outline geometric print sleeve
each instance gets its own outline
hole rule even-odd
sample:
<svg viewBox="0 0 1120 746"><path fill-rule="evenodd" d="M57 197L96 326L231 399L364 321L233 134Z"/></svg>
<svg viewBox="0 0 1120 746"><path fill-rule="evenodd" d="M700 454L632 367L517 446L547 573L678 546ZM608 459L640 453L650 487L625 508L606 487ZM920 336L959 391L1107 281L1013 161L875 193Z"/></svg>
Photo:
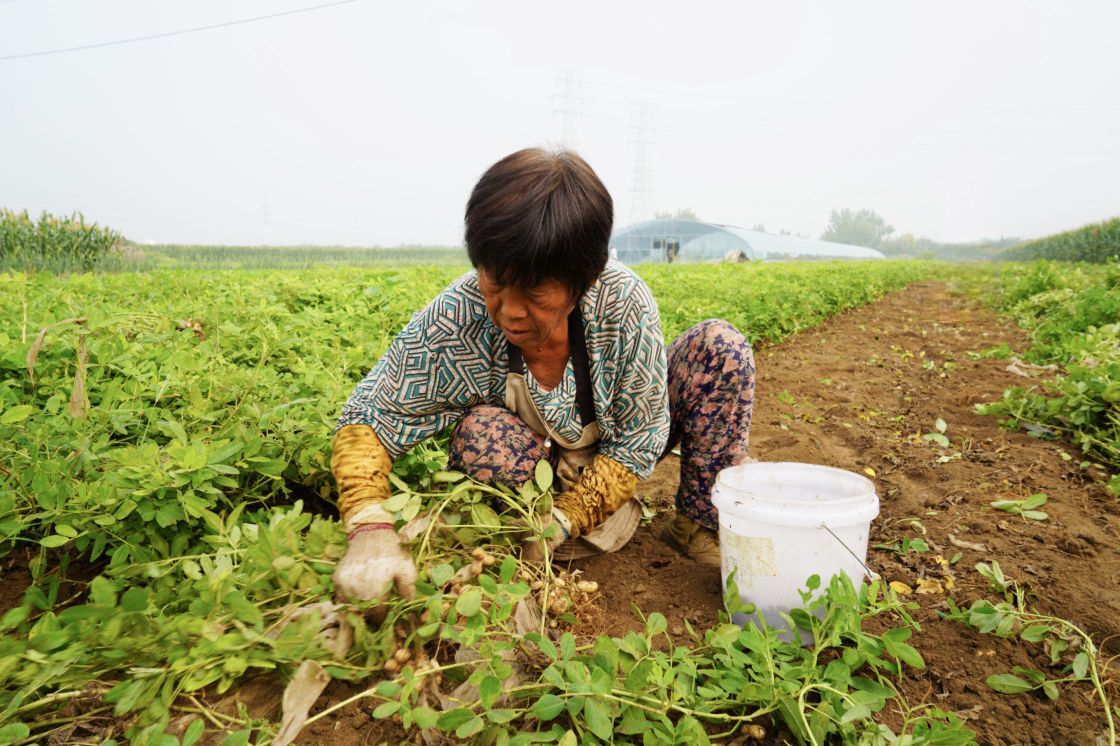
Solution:
<svg viewBox="0 0 1120 746"><path fill-rule="evenodd" d="M460 420L466 408L488 401L495 374L504 376L508 363L503 360L497 366L492 354L493 328L485 323L485 308L476 287L460 278L411 319L365 378L356 387L343 408L337 427L358 423L370 425L394 460L413 446Z"/></svg>
<svg viewBox="0 0 1120 746"><path fill-rule="evenodd" d="M610 424L600 444L600 453L616 460L642 480L649 477L668 440L670 425L668 398L666 353L657 306L646 285L634 276L635 283L623 301L618 323L618 368L613 377L608 416Z"/></svg>

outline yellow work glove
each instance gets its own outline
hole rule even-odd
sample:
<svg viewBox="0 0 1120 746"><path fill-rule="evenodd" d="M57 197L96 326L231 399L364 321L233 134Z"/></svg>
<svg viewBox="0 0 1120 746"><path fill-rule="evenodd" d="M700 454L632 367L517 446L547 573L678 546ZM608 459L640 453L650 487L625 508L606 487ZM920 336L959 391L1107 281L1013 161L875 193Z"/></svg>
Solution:
<svg viewBox="0 0 1120 746"><path fill-rule="evenodd" d="M412 557L402 545L393 527L394 517L381 505L390 495L388 474L392 464L388 453L370 426L361 424L343 426L335 434L332 448L331 467L339 489L339 509L344 528L348 531L349 547L333 573L334 586L341 596L363 600L382 600L393 585L401 596L409 598L414 594L417 571Z"/></svg>
<svg viewBox="0 0 1120 746"><path fill-rule="evenodd" d="M636 491L637 479L626 467L608 456L598 454L582 471L578 480L570 489L555 498L554 509L559 511L568 519L570 538L575 538L597 526L614 513L632 497Z"/></svg>

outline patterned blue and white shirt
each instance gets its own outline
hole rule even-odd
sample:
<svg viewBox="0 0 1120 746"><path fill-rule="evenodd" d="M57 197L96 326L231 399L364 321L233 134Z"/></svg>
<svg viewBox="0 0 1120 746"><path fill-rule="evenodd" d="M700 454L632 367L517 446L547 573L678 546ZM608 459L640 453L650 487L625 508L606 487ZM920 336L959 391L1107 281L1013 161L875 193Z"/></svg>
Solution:
<svg viewBox="0 0 1120 746"><path fill-rule="evenodd" d="M455 280L408 323L349 398L337 425L370 424L394 460L418 442L457 422L470 407L482 404L503 405L508 367L507 340L488 315L474 270ZM596 415L602 433L599 452L618 461L638 477L647 479L667 442L670 424L667 389L666 355L657 306L646 284L623 264L612 260L581 299ZM526 368L526 377L531 395L548 424L567 439L576 440L581 434L574 373L570 359L560 385L548 392L540 388Z"/></svg>

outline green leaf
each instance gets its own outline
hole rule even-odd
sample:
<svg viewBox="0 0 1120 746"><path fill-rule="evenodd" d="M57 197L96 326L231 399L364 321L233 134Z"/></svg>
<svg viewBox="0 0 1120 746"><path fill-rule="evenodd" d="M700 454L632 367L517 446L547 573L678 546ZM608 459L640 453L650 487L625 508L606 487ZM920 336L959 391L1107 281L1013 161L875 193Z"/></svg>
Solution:
<svg viewBox="0 0 1120 746"><path fill-rule="evenodd" d="M401 685L392 680L387 680L379 683L375 689L376 695L389 699L399 697L402 689Z"/></svg>
<svg viewBox="0 0 1120 746"><path fill-rule="evenodd" d="M935 420L934 426L938 433L945 433L947 429L947 423L940 417Z"/></svg>
<svg viewBox="0 0 1120 746"><path fill-rule="evenodd" d="M1024 628L1019 634L1020 638L1029 642L1042 642L1052 630L1050 626L1043 624L1036 624Z"/></svg>
<svg viewBox="0 0 1120 746"><path fill-rule="evenodd" d="M68 543L70 539L64 536L54 534L56 535L50 535L42 538L39 543L43 546L49 548L55 548L60 547Z"/></svg>
<svg viewBox="0 0 1120 746"><path fill-rule="evenodd" d="M486 716L489 721L496 724L501 724L509 722L518 717L521 711L510 709L491 709L486 712Z"/></svg>
<svg viewBox="0 0 1120 746"><path fill-rule="evenodd" d="M477 503L470 506L471 519L472 523L477 526L484 529L500 529L502 524L500 519L497 514L490 506L481 503Z"/></svg>
<svg viewBox="0 0 1120 746"><path fill-rule="evenodd" d="M181 739L181 746L193 746L201 737L204 731L205 724L202 719L195 719L186 729Z"/></svg>
<svg viewBox="0 0 1120 746"><path fill-rule="evenodd" d="M858 720L869 718L872 714L870 709L865 705L856 703L845 712L840 720L840 724L846 724Z"/></svg>
<svg viewBox="0 0 1120 746"><path fill-rule="evenodd" d="M646 686L649 676L653 669L653 661L648 659L644 659L633 668L627 675L624 681L625 688L630 691L640 691Z"/></svg>
<svg viewBox="0 0 1120 746"><path fill-rule="evenodd" d="M887 653L916 669L924 669L925 665L920 653L913 647L902 641L909 638L911 633L908 628L896 628L887 631L881 638Z"/></svg>
<svg viewBox="0 0 1120 746"><path fill-rule="evenodd" d="M411 709L411 716L418 728L425 729L436 728L439 718L439 714L430 707L422 706Z"/></svg>
<svg viewBox="0 0 1120 746"><path fill-rule="evenodd" d="M492 575L485 574L477 576L477 581L480 587L489 595L496 595L499 591L497 583Z"/></svg>
<svg viewBox="0 0 1120 746"><path fill-rule="evenodd" d="M258 473L275 478L279 478L288 465L287 461L280 459L271 459L252 464L252 469Z"/></svg>
<svg viewBox="0 0 1120 746"><path fill-rule="evenodd" d="M138 612L147 610L149 597L146 589L138 587L132 587L123 593L120 600L120 608L126 612Z"/></svg>
<svg viewBox="0 0 1120 746"><path fill-rule="evenodd" d="M229 733L220 743L219 746L248 746L252 733L252 729L243 729Z"/></svg>
<svg viewBox="0 0 1120 746"><path fill-rule="evenodd" d="M564 702L557 696L551 693L546 693L538 699L533 708L533 713L536 718L543 722L550 721L559 715L564 710Z"/></svg>
<svg viewBox="0 0 1120 746"><path fill-rule="evenodd" d="M603 701L593 697L585 697L584 702L583 713L586 719L588 729L596 736L604 741L610 742L613 732L613 722L608 705Z"/></svg>
<svg viewBox="0 0 1120 746"><path fill-rule="evenodd" d="M948 447L950 443L949 439L944 435L940 433L928 433L922 436L923 440L935 443L942 447Z"/></svg>
<svg viewBox="0 0 1120 746"><path fill-rule="evenodd" d="M394 513L400 511L408 502L411 498L411 493L407 492L401 492L388 498L382 503L382 507L390 513Z"/></svg>
<svg viewBox="0 0 1120 746"><path fill-rule="evenodd" d="M507 555L501 562L499 573L500 582L504 584L509 583L517 572L518 566L517 560L511 555Z"/></svg>
<svg viewBox="0 0 1120 746"><path fill-rule="evenodd" d="M1047 680L1042 685L1043 693L1052 701L1056 701L1059 699L1060 693L1058 688L1054 681Z"/></svg>
<svg viewBox="0 0 1120 746"><path fill-rule="evenodd" d="M1022 501L1022 506L1024 510L1034 509L1043 506L1048 500L1048 496L1044 493L1036 493Z"/></svg>
<svg viewBox="0 0 1120 746"><path fill-rule="evenodd" d="M23 404L11 408L4 411L0 418L0 425L4 425L11 424L25 420L35 411L33 405Z"/></svg>
<svg viewBox="0 0 1120 746"><path fill-rule="evenodd" d="M479 612L481 607L482 595L481 589L477 587L472 587L465 590L459 597L456 602L455 607L456 612L465 617L469 617L473 616Z"/></svg>
<svg viewBox="0 0 1120 746"><path fill-rule="evenodd" d="M653 612L647 617L646 626L647 635L651 636L663 633L667 628L667 621L663 614L659 612Z"/></svg>
<svg viewBox="0 0 1120 746"><path fill-rule="evenodd" d="M442 563L429 569L428 574L429 579L434 586L444 586L451 578L455 572L454 568L450 564Z"/></svg>
<svg viewBox="0 0 1120 746"><path fill-rule="evenodd" d="M488 709L492 708L500 693L501 689L501 681L493 675L489 675L484 678L479 686L480 701L484 709Z"/></svg>
<svg viewBox="0 0 1120 746"><path fill-rule="evenodd" d="M1075 677L1081 679L1086 677L1089 667L1090 659L1087 652L1081 651L1075 656L1072 666L1072 670Z"/></svg>
<svg viewBox="0 0 1120 746"><path fill-rule="evenodd" d="M538 633L525 634L525 639L536 644L544 654L548 656L551 660L556 660L558 656L556 648L551 639Z"/></svg>
<svg viewBox="0 0 1120 746"><path fill-rule="evenodd" d="M650 729L650 724L644 711L636 707L623 706L622 711L622 716L615 732L626 735L637 735L645 732Z"/></svg>
<svg viewBox="0 0 1120 746"><path fill-rule="evenodd" d="M446 711L439 716L437 725L439 729L446 732L455 730L465 723L476 717L470 709L463 707L459 707Z"/></svg>
<svg viewBox="0 0 1120 746"><path fill-rule="evenodd" d="M538 488L543 493L552 487L554 477L552 467L545 458L536 463L534 480Z"/></svg>
<svg viewBox="0 0 1120 746"><path fill-rule="evenodd" d="M574 636L570 632L566 632L561 636L560 643L560 656L564 659L570 659L575 655L576 645Z"/></svg>
<svg viewBox="0 0 1120 746"><path fill-rule="evenodd" d="M29 726L25 723L13 722L0 727L0 739L4 743L10 743L17 740L25 739L29 736L30 730Z"/></svg>
<svg viewBox="0 0 1120 746"><path fill-rule="evenodd" d="M990 676L986 679L987 685L992 689L998 692L1006 694L1017 694L1032 691L1035 687L1031 683L1018 676L1009 673Z"/></svg>
<svg viewBox="0 0 1120 746"><path fill-rule="evenodd" d="M466 739L482 730L485 726L485 722L477 715L473 715L471 718L459 726L455 731L456 736L461 739Z"/></svg>
<svg viewBox="0 0 1120 746"><path fill-rule="evenodd" d="M1049 514L1043 511L1033 510L1024 510L1022 513L1023 517L1031 520L1042 521L1049 519Z"/></svg>

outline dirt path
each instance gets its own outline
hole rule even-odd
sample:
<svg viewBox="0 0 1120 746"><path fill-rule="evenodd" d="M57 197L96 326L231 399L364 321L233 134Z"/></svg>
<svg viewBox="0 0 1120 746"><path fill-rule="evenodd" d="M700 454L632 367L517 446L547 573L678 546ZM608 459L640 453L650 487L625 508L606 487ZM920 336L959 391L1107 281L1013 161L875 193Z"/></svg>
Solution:
<svg viewBox="0 0 1120 746"><path fill-rule="evenodd" d="M1118 501L1084 475L1076 448L1001 430L994 418L975 415L974 404L998 399L1005 387L1024 381L1004 369L1008 361L974 356L1003 342L1021 350L1026 340L1022 331L979 304L929 282L893 294L873 306L848 313L758 355L758 385L751 454L759 460L813 462L860 472L872 468L882 510L872 529L871 543L887 544L906 537L923 537L932 550L923 554L871 550L869 564L887 578L916 587L918 577L941 578L944 572L932 558L962 556L950 569L956 585L953 595L962 607L987 592L987 582L972 569L977 562L998 560L1005 573L1029 589L1033 608L1073 620L1103 645L1106 657L1120 653L1120 557L1115 549L1120 533ZM912 704L925 701L967 717L983 744L1093 744L1104 729L1103 712L1088 686L1067 689L1056 704L1036 695L1003 696L988 690L984 678L1022 664L1047 671L1041 647L976 633L958 623L937 618L944 594L913 595L923 629L911 641L926 659L928 670L909 674L903 689ZM617 555L583 562L584 573L603 587L601 632L617 633L637 627L631 605L666 614L674 632L687 620L702 627L714 623L720 604L720 576L676 555L656 539L664 514ZM1037 492L1049 494L1050 521L1032 523L989 507L993 499L1025 497ZM668 508L677 484L675 458L664 461L642 489ZM919 436L931 432L938 417L944 420L953 446L945 450ZM986 547L982 552L952 542L957 541Z"/></svg>

